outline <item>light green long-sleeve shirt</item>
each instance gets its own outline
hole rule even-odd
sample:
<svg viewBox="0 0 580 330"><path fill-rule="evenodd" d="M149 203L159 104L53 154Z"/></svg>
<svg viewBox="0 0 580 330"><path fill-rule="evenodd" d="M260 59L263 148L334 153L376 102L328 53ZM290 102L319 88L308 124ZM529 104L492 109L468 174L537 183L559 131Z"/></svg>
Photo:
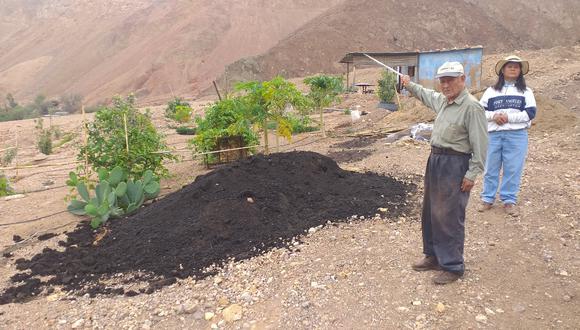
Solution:
<svg viewBox="0 0 580 330"><path fill-rule="evenodd" d="M427 89L418 84L412 83L407 84L407 89L424 104L433 110L437 113L431 139L431 145L436 147L445 148L449 148L459 152L471 154L472 156L469 162L469 168L464 177L475 182L476 177L484 171L488 144L487 122L484 109L475 98L465 88L453 102L449 103L446 97L442 94L433 90Z"/></svg>

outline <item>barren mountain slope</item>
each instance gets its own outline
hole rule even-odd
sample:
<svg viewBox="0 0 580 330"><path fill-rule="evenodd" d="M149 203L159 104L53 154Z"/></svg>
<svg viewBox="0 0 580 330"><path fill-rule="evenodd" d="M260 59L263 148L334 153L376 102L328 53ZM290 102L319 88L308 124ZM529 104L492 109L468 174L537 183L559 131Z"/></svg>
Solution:
<svg viewBox="0 0 580 330"><path fill-rule="evenodd" d="M317 15L341 1L335 0L321 2L312 0L289 1L275 0L208 1L198 0L114 0L106 1L72 0L0 0L0 95L10 92L21 98L29 98L39 93L55 96L71 92L84 94L89 101L101 100L114 94L136 91L142 100L170 96L172 92L190 94L207 85L223 71L225 65L245 56L255 55L267 50L284 37Z"/></svg>
<svg viewBox="0 0 580 330"><path fill-rule="evenodd" d="M500 0L462 1L444 0L436 1L414 0L401 1L393 0L348 0L316 18L261 56L243 59L229 66L227 71L230 78L267 78L279 73L291 76L298 76L321 71L336 72L343 69L336 63L348 51L394 51L461 47L465 45L484 45L486 52L544 48L560 45L569 45L578 41L580 33L580 1L568 0L556 0L548 2L537 0L517 0L508 3Z"/></svg>

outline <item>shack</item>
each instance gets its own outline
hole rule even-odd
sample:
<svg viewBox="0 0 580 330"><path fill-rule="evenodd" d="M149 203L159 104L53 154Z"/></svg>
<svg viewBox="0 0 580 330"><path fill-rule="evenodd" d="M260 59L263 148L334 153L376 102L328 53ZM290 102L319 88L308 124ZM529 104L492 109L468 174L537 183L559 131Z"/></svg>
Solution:
<svg viewBox="0 0 580 330"><path fill-rule="evenodd" d="M438 67L447 61L456 61L462 63L465 69L466 79L466 86L470 89L481 89L481 83L482 65L483 49L482 45L468 48L405 52L365 52L369 55L403 74L409 75L414 82L418 82L425 87L429 88L436 89L438 82L435 76ZM378 66L377 64L365 56L363 52L352 52L345 55L339 62L346 65L347 86L354 86L356 83L356 70L359 69ZM400 90L400 81L397 88Z"/></svg>

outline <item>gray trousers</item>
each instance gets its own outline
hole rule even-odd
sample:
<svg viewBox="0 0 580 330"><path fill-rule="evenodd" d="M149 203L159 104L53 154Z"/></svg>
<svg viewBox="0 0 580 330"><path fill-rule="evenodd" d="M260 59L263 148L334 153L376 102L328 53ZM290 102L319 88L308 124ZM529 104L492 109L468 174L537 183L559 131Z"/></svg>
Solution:
<svg viewBox="0 0 580 330"><path fill-rule="evenodd" d="M469 197L469 192L462 192L460 188L465 174L468 170L470 155L459 155L437 154L431 153L427 164L425 176L425 190L423 203L422 218L423 251L426 256L435 256L442 269L451 272L463 274L464 270L464 261L463 257L465 230L465 212Z"/></svg>

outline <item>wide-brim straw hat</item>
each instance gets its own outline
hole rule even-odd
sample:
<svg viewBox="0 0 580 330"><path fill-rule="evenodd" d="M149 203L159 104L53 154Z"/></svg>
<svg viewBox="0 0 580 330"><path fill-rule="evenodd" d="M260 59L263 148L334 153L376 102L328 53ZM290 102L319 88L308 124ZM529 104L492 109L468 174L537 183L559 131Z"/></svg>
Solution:
<svg viewBox="0 0 580 330"><path fill-rule="evenodd" d="M520 63L521 65L521 70L523 75L526 75L529 71L529 65L528 61L524 61L519 57L515 55L511 55L497 62L495 69L496 74L499 75L502 69L506 63L511 62Z"/></svg>

